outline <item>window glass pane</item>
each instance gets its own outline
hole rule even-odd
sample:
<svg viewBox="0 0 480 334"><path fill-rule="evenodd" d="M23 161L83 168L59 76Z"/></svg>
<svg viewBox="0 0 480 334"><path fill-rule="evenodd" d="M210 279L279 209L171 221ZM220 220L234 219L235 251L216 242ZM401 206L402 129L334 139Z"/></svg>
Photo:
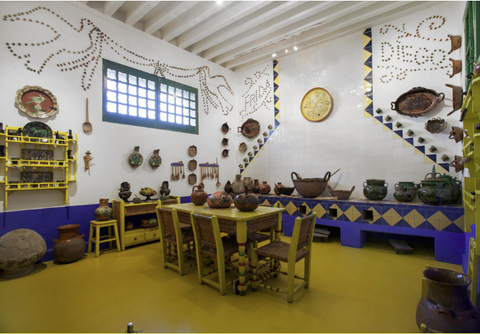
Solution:
<svg viewBox="0 0 480 334"><path fill-rule="evenodd" d="M138 96L141 97L146 97L146 93L147 91L143 88L138 88Z"/></svg>
<svg viewBox="0 0 480 334"><path fill-rule="evenodd" d="M190 112L189 113L189 109L185 108L183 110L183 115L185 116L189 116Z"/></svg>
<svg viewBox="0 0 480 334"><path fill-rule="evenodd" d="M111 69L107 69L107 78L112 79L116 80L114 79L116 79L116 71Z"/></svg>
<svg viewBox="0 0 480 334"><path fill-rule="evenodd" d="M176 101L175 103L180 106L181 106L183 102L182 98L178 98L177 96Z"/></svg>
<svg viewBox="0 0 480 334"><path fill-rule="evenodd" d="M195 102L190 102L190 107L191 109L195 109Z"/></svg>
<svg viewBox="0 0 480 334"><path fill-rule="evenodd" d="M118 94L118 100L121 104L122 103L126 104L127 102L127 95L125 94Z"/></svg>
<svg viewBox="0 0 480 334"><path fill-rule="evenodd" d="M183 124L185 125L189 125L189 118L187 117L183 117Z"/></svg>
<svg viewBox="0 0 480 334"><path fill-rule="evenodd" d="M183 98L188 99L189 97L189 92L184 90L183 93Z"/></svg>
<svg viewBox="0 0 480 334"><path fill-rule="evenodd" d="M143 108L139 108L138 111L138 113L139 117L144 118L146 118L147 112L147 110Z"/></svg>
<svg viewBox="0 0 480 334"><path fill-rule="evenodd" d="M125 105L118 105L118 110L120 115L121 114L126 115L127 113L127 106Z"/></svg>
<svg viewBox="0 0 480 334"><path fill-rule="evenodd" d="M176 116L176 123L178 124L182 124L182 116Z"/></svg>
<svg viewBox="0 0 480 334"><path fill-rule="evenodd" d="M176 90L176 95L179 97L183 96L182 95L182 89L178 88Z"/></svg>
<svg viewBox="0 0 480 334"><path fill-rule="evenodd" d="M174 112L175 114L175 107L172 105L168 105L168 112L173 114Z"/></svg>
<svg viewBox="0 0 480 334"><path fill-rule="evenodd" d="M190 117L195 118L196 116L196 111L192 109L190 111Z"/></svg>
<svg viewBox="0 0 480 334"><path fill-rule="evenodd" d="M174 95L175 91L175 88L171 86L168 87L168 92L170 95Z"/></svg>
<svg viewBox="0 0 480 334"><path fill-rule="evenodd" d="M111 91L107 91L107 100L110 101L116 102L117 98L117 94L116 93Z"/></svg>
<svg viewBox="0 0 480 334"><path fill-rule="evenodd" d="M107 89L110 90L117 90L117 85L116 81L111 80L107 80Z"/></svg>
<svg viewBox="0 0 480 334"><path fill-rule="evenodd" d="M165 92L166 94L167 90L167 85L163 84L160 84L160 88L161 92Z"/></svg>
<svg viewBox="0 0 480 334"><path fill-rule="evenodd" d="M167 104L165 103L160 103L160 110L164 112L168 111L167 110Z"/></svg>
<svg viewBox="0 0 480 334"><path fill-rule="evenodd" d="M146 84L147 80L143 78L138 78L138 86L142 87L146 87Z"/></svg>
<svg viewBox="0 0 480 334"><path fill-rule="evenodd" d="M137 83L137 77L135 76L129 75L129 83L133 85L136 85Z"/></svg>
<svg viewBox="0 0 480 334"><path fill-rule="evenodd" d="M170 96L172 95L168 96L168 102L169 104L173 104L175 103L175 99L174 96Z"/></svg>
<svg viewBox="0 0 480 334"><path fill-rule="evenodd" d="M181 115L183 114L183 111L181 107L176 107L175 110L176 110L176 114Z"/></svg>
<svg viewBox="0 0 480 334"><path fill-rule="evenodd" d="M156 101L148 100L147 107L148 105L148 109L155 109L155 102Z"/></svg>
<svg viewBox="0 0 480 334"><path fill-rule="evenodd" d="M117 105L114 103L107 102L107 106L106 107L108 112L115 113L116 113L117 109Z"/></svg>
<svg viewBox="0 0 480 334"><path fill-rule="evenodd" d="M132 116L137 116L137 108L135 107L129 106L128 111L129 115Z"/></svg>
<svg viewBox="0 0 480 334"><path fill-rule="evenodd" d="M155 100L155 91L149 90L148 89L147 94L148 99Z"/></svg>
<svg viewBox="0 0 480 334"><path fill-rule="evenodd" d="M127 93L127 85L122 83L119 83L118 86L118 91L122 93Z"/></svg>
<svg viewBox="0 0 480 334"><path fill-rule="evenodd" d="M167 113L161 112L160 115L160 120L166 122L167 120Z"/></svg>
<svg viewBox="0 0 480 334"><path fill-rule="evenodd" d="M118 72L118 80L122 82L126 82L127 80L127 76L126 74L122 72Z"/></svg>
<svg viewBox="0 0 480 334"><path fill-rule="evenodd" d="M167 95L162 93L160 95L160 101L165 102L167 102Z"/></svg>
<svg viewBox="0 0 480 334"><path fill-rule="evenodd" d="M148 113L148 118L151 119L155 119L155 111L153 110L149 110Z"/></svg>
<svg viewBox="0 0 480 334"><path fill-rule="evenodd" d="M188 108L189 106L189 101L187 100L183 100L183 106Z"/></svg>
<svg viewBox="0 0 480 334"><path fill-rule="evenodd" d="M175 115L171 114L168 114L168 122L173 123L175 122Z"/></svg>
<svg viewBox="0 0 480 334"><path fill-rule="evenodd" d="M142 98L139 98L138 101L138 106L145 108L146 108L147 104L147 100Z"/></svg>
<svg viewBox="0 0 480 334"><path fill-rule="evenodd" d="M129 96L129 104L135 106L137 105L137 98L134 96Z"/></svg>
<svg viewBox="0 0 480 334"><path fill-rule="evenodd" d="M190 125L192 126L196 126L196 120L194 119L190 119Z"/></svg>
<svg viewBox="0 0 480 334"><path fill-rule="evenodd" d="M150 80L148 80L148 89L150 89L155 90L156 88L155 82Z"/></svg>
<svg viewBox="0 0 480 334"><path fill-rule="evenodd" d="M190 93L190 100L195 101L195 94L194 93Z"/></svg>
<svg viewBox="0 0 480 334"><path fill-rule="evenodd" d="M135 86L129 85L128 88L128 93L131 95L137 95L137 87Z"/></svg>

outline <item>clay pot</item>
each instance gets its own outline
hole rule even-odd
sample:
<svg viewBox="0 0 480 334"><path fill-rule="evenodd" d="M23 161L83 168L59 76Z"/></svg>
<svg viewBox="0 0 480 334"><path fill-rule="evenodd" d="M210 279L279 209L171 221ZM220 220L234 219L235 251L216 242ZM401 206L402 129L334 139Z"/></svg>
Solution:
<svg viewBox="0 0 480 334"><path fill-rule="evenodd" d="M200 183L198 186L196 185L192 187L192 192L190 198L191 198L191 202L195 204L196 205L202 205L206 203L208 197L208 193L204 191L204 184Z"/></svg>
<svg viewBox="0 0 480 334"><path fill-rule="evenodd" d="M253 192L254 184L254 182L251 177L244 177L244 186L247 186L250 192ZM243 190L242 191L243 193Z"/></svg>
<svg viewBox="0 0 480 334"><path fill-rule="evenodd" d="M237 174L235 177L235 179L232 184L232 191L234 194L238 194L243 193L244 189L244 182L241 180L242 176L241 174Z"/></svg>
<svg viewBox="0 0 480 334"><path fill-rule="evenodd" d="M425 295L420 300L417 306L416 317L417 326L420 328L423 323L429 332L456 333L464 332L467 333L480 333L480 314L471 303L468 293L468 287L472 281L468 276L462 273L445 269L433 268L428 268L423 273L427 285L427 289Z"/></svg>
<svg viewBox="0 0 480 334"><path fill-rule="evenodd" d="M281 193L280 192L278 189L279 188L286 187L280 182L279 182L275 184L274 191L276 195L280 196Z"/></svg>
<svg viewBox="0 0 480 334"><path fill-rule="evenodd" d="M225 185L224 188L225 192L229 194L233 191L231 182L228 180Z"/></svg>
<svg viewBox="0 0 480 334"><path fill-rule="evenodd" d="M400 202L411 202L413 199L412 194L407 191L406 187L402 186L398 185L400 186L395 185L395 191L393 195L396 200Z"/></svg>
<svg viewBox="0 0 480 334"><path fill-rule="evenodd" d="M37 232L29 229L17 229L7 233L0 238L0 269L4 269L3 278L14 278L26 275L34 271L34 263L41 259L45 255L47 248L45 241Z"/></svg>
<svg viewBox="0 0 480 334"><path fill-rule="evenodd" d="M227 193L223 191L217 191L207 197L207 203L209 207L214 208L229 208L231 205L233 201L232 197Z"/></svg>
<svg viewBox="0 0 480 334"><path fill-rule="evenodd" d="M53 250L53 254L55 258L58 262L64 263L68 263L76 261L81 258L82 258L85 252L86 243L83 239L84 235L79 235L78 231L80 226L79 224L71 224L58 227L59 235L58 239L52 239L55 243Z"/></svg>
<svg viewBox="0 0 480 334"><path fill-rule="evenodd" d="M271 188L269 184L265 181L263 181L263 182L259 187L259 193L262 194L269 194L271 190Z"/></svg>
<svg viewBox="0 0 480 334"><path fill-rule="evenodd" d="M416 197L418 192L418 186L416 183L408 181L403 181L405 182L399 182L394 185L395 189L397 192L397 188L403 188L405 189L400 191L406 191L411 194L411 199L406 201L413 201ZM404 198L409 196L404 196L398 195L398 196ZM403 201L401 200L397 199L398 201ZM394 192L394 196L395 198L395 194ZM404 203L405 201L406 200L403 200Z"/></svg>
<svg viewBox="0 0 480 334"><path fill-rule="evenodd" d="M387 195L388 183L385 182L385 180L379 179L367 179L365 183L364 181L363 187L364 186L363 192L366 198L370 200L383 200L386 196Z"/></svg>
<svg viewBox="0 0 480 334"><path fill-rule="evenodd" d="M109 207L108 202L109 204L109 200L108 198L106 199L100 199L100 205L95 211L95 216L97 220L102 221L108 220L111 218L113 210Z"/></svg>
<svg viewBox="0 0 480 334"><path fill-rule="evenodd" d="M452 126L452 129L449 134L449 138L451 139L455 139L455 143L456 141L457 143L463 140L464 130L463 128Z"/></svg>
<svg viewBox="0 0 480 334"><path fill-rule="evenodd" d="M234 202L235 207L240 211L251 212L249 211L254 211L259 205L259 200L257 196L255 194L251 193L247 186L245 186L245 192L242 194L236 196Z"/></svg>
<svg viewBox="0 0 480 334"><path fill-rule="evenodd" d="M446 181L440 179L440 180L422 180L419 186L418 196L421 201L426 204L433 205L442 205L448 202L451 198L450 193L450 186Z"/></svg>
<svg viewBox="0 0 480 334"><path fill-rule="evenodd" d="M256 195L257 193L258 195L259 191L260 186L259 181L258 179L254 179L254 182L253 191Z"/></svg>
<svg viewBox="0 0 480 334"><path fill-rule="evenodd" d="M324 191L332 174L328 171L323 178L306 178L302 179L296 172L292 172L291 177L294 184L295 188L300 195L307 198L313 198L321 195ZM296 179L293 178L295 174Z"/></svg>

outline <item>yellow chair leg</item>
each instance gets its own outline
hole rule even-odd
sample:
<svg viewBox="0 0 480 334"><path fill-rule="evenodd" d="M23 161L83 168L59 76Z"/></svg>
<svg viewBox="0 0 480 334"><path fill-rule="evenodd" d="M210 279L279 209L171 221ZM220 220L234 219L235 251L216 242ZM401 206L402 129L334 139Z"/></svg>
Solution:
<svg viewBox="0 0 480 334"><path fill-rule="evenodd" d="M183 269L184 263L184 259L183 244L181 245L177 243L176 247L177 249L178 268L178 269L180 276L183 276L184 274L184 267Z"/></svg>
<svg viewBox="0 0 480 334"><path fill-rule="evenodd" d="M293 301L294 289L295 269L295 262L292 261L288 263L288 275L287 292L288 296L287 301L290 303L294 302Z"/></svg>

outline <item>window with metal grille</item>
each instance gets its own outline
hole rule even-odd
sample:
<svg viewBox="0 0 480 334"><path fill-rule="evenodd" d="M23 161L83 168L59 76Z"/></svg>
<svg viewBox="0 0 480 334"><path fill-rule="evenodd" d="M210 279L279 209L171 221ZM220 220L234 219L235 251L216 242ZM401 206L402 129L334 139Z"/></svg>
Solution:
<svg viewBox="0 0 480 334"><path fill-rule="evenodd" d="M198 102L197 89L135 69L103 59L103 121L169 130L194 134L198 134Z"/></svg>

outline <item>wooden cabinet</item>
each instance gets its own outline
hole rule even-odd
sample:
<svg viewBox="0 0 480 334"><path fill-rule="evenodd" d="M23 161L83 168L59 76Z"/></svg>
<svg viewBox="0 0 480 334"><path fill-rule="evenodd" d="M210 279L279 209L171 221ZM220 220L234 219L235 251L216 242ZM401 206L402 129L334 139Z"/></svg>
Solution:
<svg viewBox="0 0 480 334"><path fill-rule="evenodd" d="M8 196L13 192L19 191L40 190L59 190L64 192L64 203L68 205L68 192L69 182L76 182L77 135L73 136L66 132L55 131L55 134L48 138L40 137L32 137L24 135L21 127L12 127L6 126L5 132L0 134L0 145L3 146L0 162L3 163L3 178L0 183L4 185L5 196L4 199L4 208L8 209Z"/></svg>
<svg viewBox="0 0 480 334"><path fill-rule="evenodd" d="M112 204L113 212L113 218L117 220L120 236L121 247L124 251L126 247L160 239L160 233L158 225L155 227L144 228L138 223L142 219L156 218L156 207L162 204L171 203L179 203L179 198L171 196L169 200L163 201L158 200L153 202L147 202L136 204L130 203L126 203L122 200L118 201L114 199ZM126 225L131 219L135 227L131 230L126 231Z"/></svg>

